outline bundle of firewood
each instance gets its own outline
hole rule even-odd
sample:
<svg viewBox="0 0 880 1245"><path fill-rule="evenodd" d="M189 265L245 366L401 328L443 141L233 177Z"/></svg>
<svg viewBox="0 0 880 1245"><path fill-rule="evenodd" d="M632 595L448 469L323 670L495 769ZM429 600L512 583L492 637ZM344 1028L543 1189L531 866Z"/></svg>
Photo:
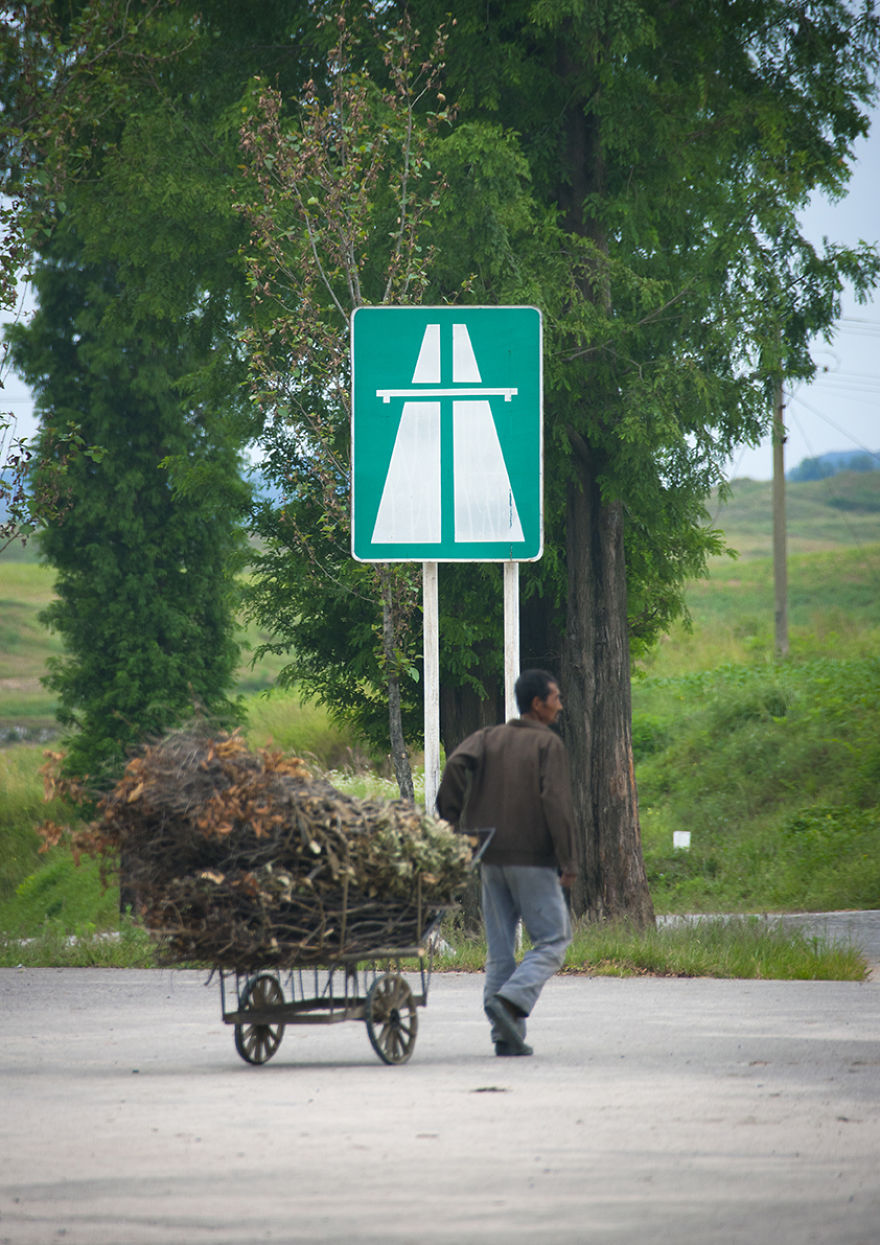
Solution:
<svg viewBox="0 0 880 1245"><path fill-rule="evenodd" d="M213 735L196 727L172 733L131 759L119 784L100 802L97 819L75 838L74 848L118 859L142 920L160 939L166 958L205 961L220 967L248 970L264 965L287 967L418 945L427 927L463 889L472 857L472 842L406 802L356 799L311 776L302 760L269 750L251 751L238 735Z"/></svg>

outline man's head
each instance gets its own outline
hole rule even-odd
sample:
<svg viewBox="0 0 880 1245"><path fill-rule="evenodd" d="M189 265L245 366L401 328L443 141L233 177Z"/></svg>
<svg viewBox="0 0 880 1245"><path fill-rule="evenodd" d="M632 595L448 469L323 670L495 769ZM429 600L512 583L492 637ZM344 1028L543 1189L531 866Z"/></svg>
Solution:
<svg viewBox="0 0 880 1245"><path fill-rule="evenodd" d="M514 688L517 705L521 715L533 718L547 725L551 725L556 719L562 707L558 684L554 676L546 671L534 669L523 671L517 680Z"/></svg>

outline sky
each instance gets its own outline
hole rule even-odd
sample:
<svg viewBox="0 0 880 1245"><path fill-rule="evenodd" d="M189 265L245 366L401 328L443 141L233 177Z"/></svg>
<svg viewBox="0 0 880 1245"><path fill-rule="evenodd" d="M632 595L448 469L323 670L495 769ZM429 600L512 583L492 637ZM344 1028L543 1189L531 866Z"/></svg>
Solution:
<svg viewBox="0 0 880 1245"><path fill-rule="evenodd" d="M813 355L818 374L810 384L798 383L784 392L787 441L784 448L786 471L803 461L830 451L880 452L880 288L871 302L860 305L848 289L842 299L843 313L830 344L820 341L814 345ZM846 198L834 204L817 198L801 217L805 236L818 245L825 236L831 242L853 245L859 242L880 243L880 106L873 113L870 135L854 147L855 163ZM772 445L769 435L757 449L743 447L730 461L727 478L748 477L760 481L772 479Z"/></svg>
<svg viewBox="0 0 880 1245"><path fill-rule="evenodd" d="M843 314L830 345L822 341L815 344L814 357L819 372L810 384L799 383L785 393L785 466L788 471L804 460L832 451L880 453L880 290L876 291L872 302L860 306L849 289L843 296ZM834 204L817 198L802 216L805 235L818 245L824 237L836 243L880 242L880 106L873 112L871 134L855 146L855 163L846 198ZM32 400L27 388L5 364L0 363L3 390L0 394L0 410L14 414L16 421L15 435L28 436L34 431ZM772 448L769 435L757 448L741 447L727 465L727 478L772 479ZM27 291L23 291L21 315L28 315Z"/></svg>

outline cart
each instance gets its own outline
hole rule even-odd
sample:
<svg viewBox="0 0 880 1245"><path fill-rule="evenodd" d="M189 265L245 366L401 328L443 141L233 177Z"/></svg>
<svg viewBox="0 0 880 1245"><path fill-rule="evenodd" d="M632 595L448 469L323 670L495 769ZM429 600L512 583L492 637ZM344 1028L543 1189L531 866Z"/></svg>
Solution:
<svg viewBox="0 0 880 1245"><path fill-rule="evenodd" d="M414 1048L418 1029L417 1008L427 1005L432 959L430 946L423 946L376 950L367 957L342 957L328 965L263 970L253 973L219 970L223 1022L234 1026L235 1047L242 1059L251 1064L264 1064L278 1051L286 1025L319 1025L363 1020L370 1043L381 1060L388 1065L407 1062ZM416 962L404 969L402 961Z"/></svg>
<svg viewBox="0 0 880 1245"><path fill-rule="evenodd" d="M337 954L325 962L282 968L270 967L249 971L219 968L222 1021L234 1027L235 1048L243 1060L254 1065L266 1063L278 1051L287 1025L324 1025L363 1020L372 1048L386 1065L406 1063L414 1050L418 1029L417 1009L427 1005L433 957L433 937L446 908L423 909L419 879L416 898L416 933L418 945L374 949L356 954ZM478 865L494 834L494 828L468 831L475 848L470 868Z"/></svg>

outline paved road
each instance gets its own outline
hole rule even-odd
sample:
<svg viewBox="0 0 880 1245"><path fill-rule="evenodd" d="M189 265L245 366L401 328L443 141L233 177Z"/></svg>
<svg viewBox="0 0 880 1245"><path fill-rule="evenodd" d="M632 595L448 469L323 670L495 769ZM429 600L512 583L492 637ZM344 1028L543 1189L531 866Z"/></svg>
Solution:
<svg viewBox="0 0 880 1245"><path fill-rule="evenodd" d="M759 982L561 977L549 983L529 1030L537 1052L532 1059L497 1059L491 1054L475 975L435 975L411 1063L389 1068L377 1061L361 1023L287 1031L277 1056L265 1067L248 1067L235 1054L231 1030L220 1023L217 989L190 971L0 970L0 1242L4 1245L251 1245L274 1242L563 1245L876 1245L880 1232L880 983Z"/></svg>

